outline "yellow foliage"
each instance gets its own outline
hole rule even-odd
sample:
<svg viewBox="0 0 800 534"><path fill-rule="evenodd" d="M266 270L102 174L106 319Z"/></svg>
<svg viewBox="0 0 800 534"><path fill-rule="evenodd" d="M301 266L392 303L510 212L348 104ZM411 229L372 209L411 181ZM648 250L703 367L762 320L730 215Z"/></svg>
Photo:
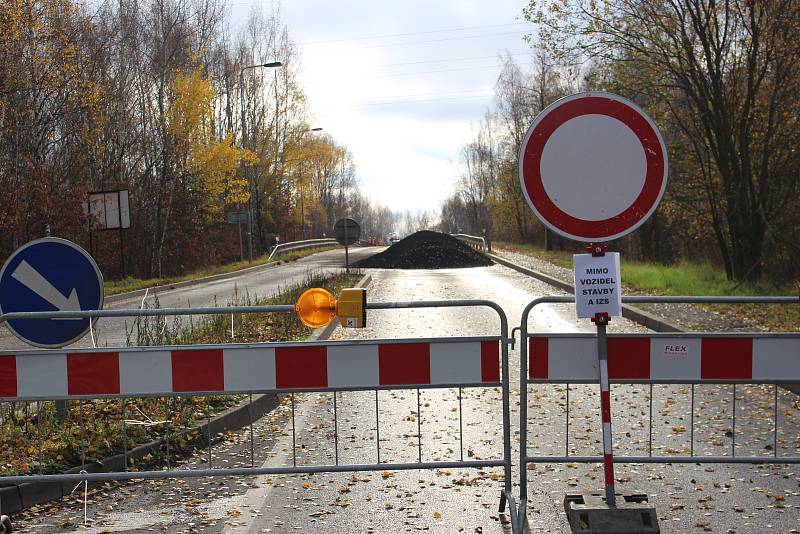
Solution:
<svg viewBox="0 0 800 534"><path fill-rule="evenodd" d="M224 140L216 140L212 125L213 101L216 95L211 83L199 67L188 74L177 73L173 86L174 97L168 115L168 131L174 138L179 154L185 154L184 170L196 179L196 186L202 195L204 212L209 219L219 215L226 204L241 204L249 201L246 178L237 176L237 168L241 159L246 163L254 161L255 155L248 151L243 151L235 145L232 134L228 134Z"/></svg>

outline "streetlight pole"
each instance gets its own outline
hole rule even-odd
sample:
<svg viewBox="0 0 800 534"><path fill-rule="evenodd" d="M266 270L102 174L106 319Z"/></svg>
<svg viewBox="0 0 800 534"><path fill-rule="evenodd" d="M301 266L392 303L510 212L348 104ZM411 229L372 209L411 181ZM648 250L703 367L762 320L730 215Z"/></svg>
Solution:
<svg viewBox="0 0 800 534"><path fill-rule="evenodd" d="M266 63L249 65L245 66L240 69L240 101L241 109L242 151L246 150L246 140L247 138L244 93L244 73L246 69L265 68L273 68L282 66L282 62L276 61ZM253 261L252 217L252 195L248 202L248 207L247 211L248 215L248 232L248 248L249 262ZM246 174L246 168L243 160L243 170Z"/></svg>
<svg viewBox="0 0 800 534"><path fill-rule="evenodd" d="M305 240L306 238L306 229L304 213L304 188L302 184L302 177L301 175L300 187L301 217L301 221L302 239ZM301 136L306 133L322 131L324 128L318 127L307 129L300 132Z"/></svg>

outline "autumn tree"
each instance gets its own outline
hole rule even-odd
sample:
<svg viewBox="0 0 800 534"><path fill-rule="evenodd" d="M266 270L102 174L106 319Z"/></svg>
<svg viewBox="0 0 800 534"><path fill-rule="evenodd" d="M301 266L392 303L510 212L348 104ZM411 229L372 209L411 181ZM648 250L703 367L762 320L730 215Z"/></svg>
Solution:
<svg viewBox="0 0 800 534"><path fill-rule="evenodd" d="M204 222L220 217L225 205L243 205L250 199L246 179L237 172L240 160L253 161L252 153L244 152L234 144L233 133L229 133L222 139L217 141L212 126L214 91L211 80L205 77L202 68L197 67L188 74L178 73L173 83L173 98L168 113L167 128L174 140L176 152L181 155L179 163L180 174L194 192L202 211L201 216Z"/></svg>
<svg viewBox="0 0 800 534"><path fill-rule="evenodd" d="M524 198L517 171L520 146L528 128L536 115L556 99L574 90L574 77L569 70L560 68L548 52L540 47L534 55L534 69L528 72L524 71L509 54L504 59L503 68L495 84L494 106L476 128L472 139L462 147L457 172L455 188L457 199L451 198L442 206L441 219L445 226L456 226L469 233L479 234L486 230L491 239L529 240L540 237L549 245L548 234L533 216Z"/></svg>
<svg viewBox="0 0 800 534"><path fill-rule="evenodd" d="M546 0L532 2L525 10L526 18L535 23L551 49L591 60L621 75L613 77L619 90L638 101L659 102L668 108L669 120L688 153L672 153L671 179L682 189L693 189L704 200L704 211L712 229L728 278L740 280L758 280L766 261L789 254L798 257L798 247L789 236L796 231L800 168L800 155L795 149L800 123L800 41L796 38L800 27L800 4L792 0L767 0L756 2L740 0L610 0L604 1Z"/></svg>
<svg viewBox="0 0 800 534"><path fill-rule="evenodd" d="M358 208L378 222L380 209L359 193L353 156L337 141L328 136L300 156L305 171L300 174L294 146L309 128L310 112L300 80L298 54L278 5L254 6L240 33L231 33L224 0L121 0L90 5L69 0L8 0L0 3L0 188L15 192L15 201L0 202L0 259L28 240L43 236L48 225L53 234L75 240L91 250L108 279L127 271L143 278L173 274L233 259L239 251L236 228L225 221L226 209L247 209L253 216L255 254L263 252L279 232L284 240L299 238L300 192L306 190L315 233L327 231L332 217L350 209L350 200L358 197ZM83 213L87 190L129 189L132 227L123 233L94 233L93 247L88 246L92 220ZM241 69L276 59L284 64L280 69ZM117 252L124 246L127 269L120 269Z"/></svg>
<svg viewBox="0 0 800 534"><path fill-rule="evenodd" d="M102 89L89 77L93 60L82 53L81 39L87 22L69 0L8 0L0 4L0 185L4 191L13 191L16 201L8 199L0 204L0 239L6 251L43 235L47 225L54 233L73 233L81 229L82 207L90 166L83 149L97 135Z"/></svg>

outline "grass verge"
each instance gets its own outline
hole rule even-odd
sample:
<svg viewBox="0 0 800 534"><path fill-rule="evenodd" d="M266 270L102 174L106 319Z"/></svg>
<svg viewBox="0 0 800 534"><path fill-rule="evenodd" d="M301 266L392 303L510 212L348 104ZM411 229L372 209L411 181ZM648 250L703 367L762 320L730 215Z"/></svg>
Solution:
<svg viewBox="0 0 800 534"><path fill-rule="evenodd" d="M727 279L723 270L708 263L683 262L675 265L665 265L643 262L622 261L621 274L625 289L628 294L707 296L799 295L800 282L783 286L766 283L759 284L734 282ZM742 322L749 323L773 331L796 331L800 322L800 306L794 305L702 305L702 309L712 310ZM534 245L501 242L496 244L498 248L532 256L571 270L573 266L572 252L558 251L548 251Z"/></svg>
<svg viewBox="0 0 800 534"><path fill-rule="evenodd" d="M66 417L62 420L56 415L55 402L3 403L0 413L0 476L23 474L46 474L57 473L81 464L84 457L87 463L122 453L127 439L127 449L169 436L169 447L164 443L157 457L146 457L141 466L131 462L132 470L164 462L168 449L170 458L183 455L193 450L199 434L190 430L211 417L241 402L244 395L217 395L205 397L178 397L107 399L68 401ZM308 337L312 331L299 322L294 314L279 314L235 314L233 337L231 337L231 316L214 316L196 323L183 323L151 317L134 324L129 339L129 345L167 345L300 340ZM337 295L342 287L351 287L360 278L360 274L325 276L310 273L304 283L286 288L274 297L262 299L236 294L229 305L259 305L292 303L308 287L322 287Z"/></svg>
<svg viewBox="0 0 800 534"><path fill-rule="evenodd" d="M268 260L268 254L253 259L253 262L241 261L209 268L179 276L159 278L141 279L129 277L115 281L106 281L104 285L104 292L106 296L159 286L172 284L219 274L229 273L247 268L266 264ZM324 246L282 253L274 257L272 261L278 264L290 262L316 253L339 248L335 245Z"/></svg>

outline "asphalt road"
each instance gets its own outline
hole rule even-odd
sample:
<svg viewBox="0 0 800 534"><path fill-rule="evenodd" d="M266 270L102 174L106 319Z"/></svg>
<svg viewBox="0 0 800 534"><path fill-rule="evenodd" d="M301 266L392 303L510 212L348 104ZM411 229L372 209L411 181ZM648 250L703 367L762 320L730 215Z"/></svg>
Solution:
<svg viewBox="0 0 800 534"><path fill-rule="evenodd" d="M90 529L82 529L83 507L79 497L15 518L22 532L220 532L231 533L294 532L508 532L510 527L496 511L502 483L502 469L452 470L303 475L151 482L101 488L89 500ZM469 388L462 393L463 440L458 438L458 389L420 391L418 414L416 389L379 392L379 416L376 422L374 391L337 394L338 457L342 463L365 463L377 461L376 426L380 428L381 461L416 461L420 437L423 459L457 459L461 453L473 458L497 458L502 451L500 393L498 388ZM646 492L656 506L664 533L711 532L743 533L796 532L800 521L800 478L796 466L660 465L617 467L617 490ZM487 298L501 304L513 326L525 304L539 295L557 293L540 283L501 266L487 268L431 271L376 271L368 293L371 301ZM498 322L492 310L446 309L371 311L366 330L336 332L342 338L375 338L497 334ZM564 494L602 488L601 466L530 465L528 514L532 532L569 533L561 503ZM332 394L297 394L295 401L296 461L299 465L334 461ZM555 453L565 448L566 392L562 386L529 386L529 453ZM730 447L731 390L724 386L702 386L696 392L694 448L704 454L724 454ZM654 387L654 453L661 454L682 453L687 446L691 388L679 385ZM772 389L761 387L737 389L737 453L771 453ZM614 447L619 451L640 451L647 446L649 389L636 386L614 386ZM256 465L292 465L292 408L287 397L281 408L254 424ZM570 453L599 453L600 439L597 386L570 387ZM800 405L795 395L781 391L779 395L779 454L798 453ZM539 331L591 331L591 324L577 321L569 305L544 306L532 316L532 326ZM250 465L249 430L228 435L211 450L213 465ZM518 434L516 395L518 351L511 351L512 444ZM642 331L642 327L615 318L609 331ZM182 469L205 465L206 452L184 462ZM417 435L418 417L423 431Z"/></svg>
<svg viewBox="0 0 800 534"><path fill-rule="evenodd" d="M106 309L140 308L144 305L153 308L157 301L160 308L173 307L186 307L223 306L234 300L234 295L256 297L272 296L288 286L302 283L310 272L328 272L337 271L344 267L344 249L336 249L311 255L296 261L252 271L227 278L195 285L157 292L150 292L144 301L141 296L128 298L121 300L115 299L113 303L106 305ZM95 342L97 346L125 346L128 337L133 328L131 318L99 318L95 326ZM15 336L4 326L0 326L0 349L32 348ZM383 249L378 247L356 247L350 249L350 259L351 263ZM70 346L75 347L92 347L92 338L88 333L85 337Z"/></svg>

